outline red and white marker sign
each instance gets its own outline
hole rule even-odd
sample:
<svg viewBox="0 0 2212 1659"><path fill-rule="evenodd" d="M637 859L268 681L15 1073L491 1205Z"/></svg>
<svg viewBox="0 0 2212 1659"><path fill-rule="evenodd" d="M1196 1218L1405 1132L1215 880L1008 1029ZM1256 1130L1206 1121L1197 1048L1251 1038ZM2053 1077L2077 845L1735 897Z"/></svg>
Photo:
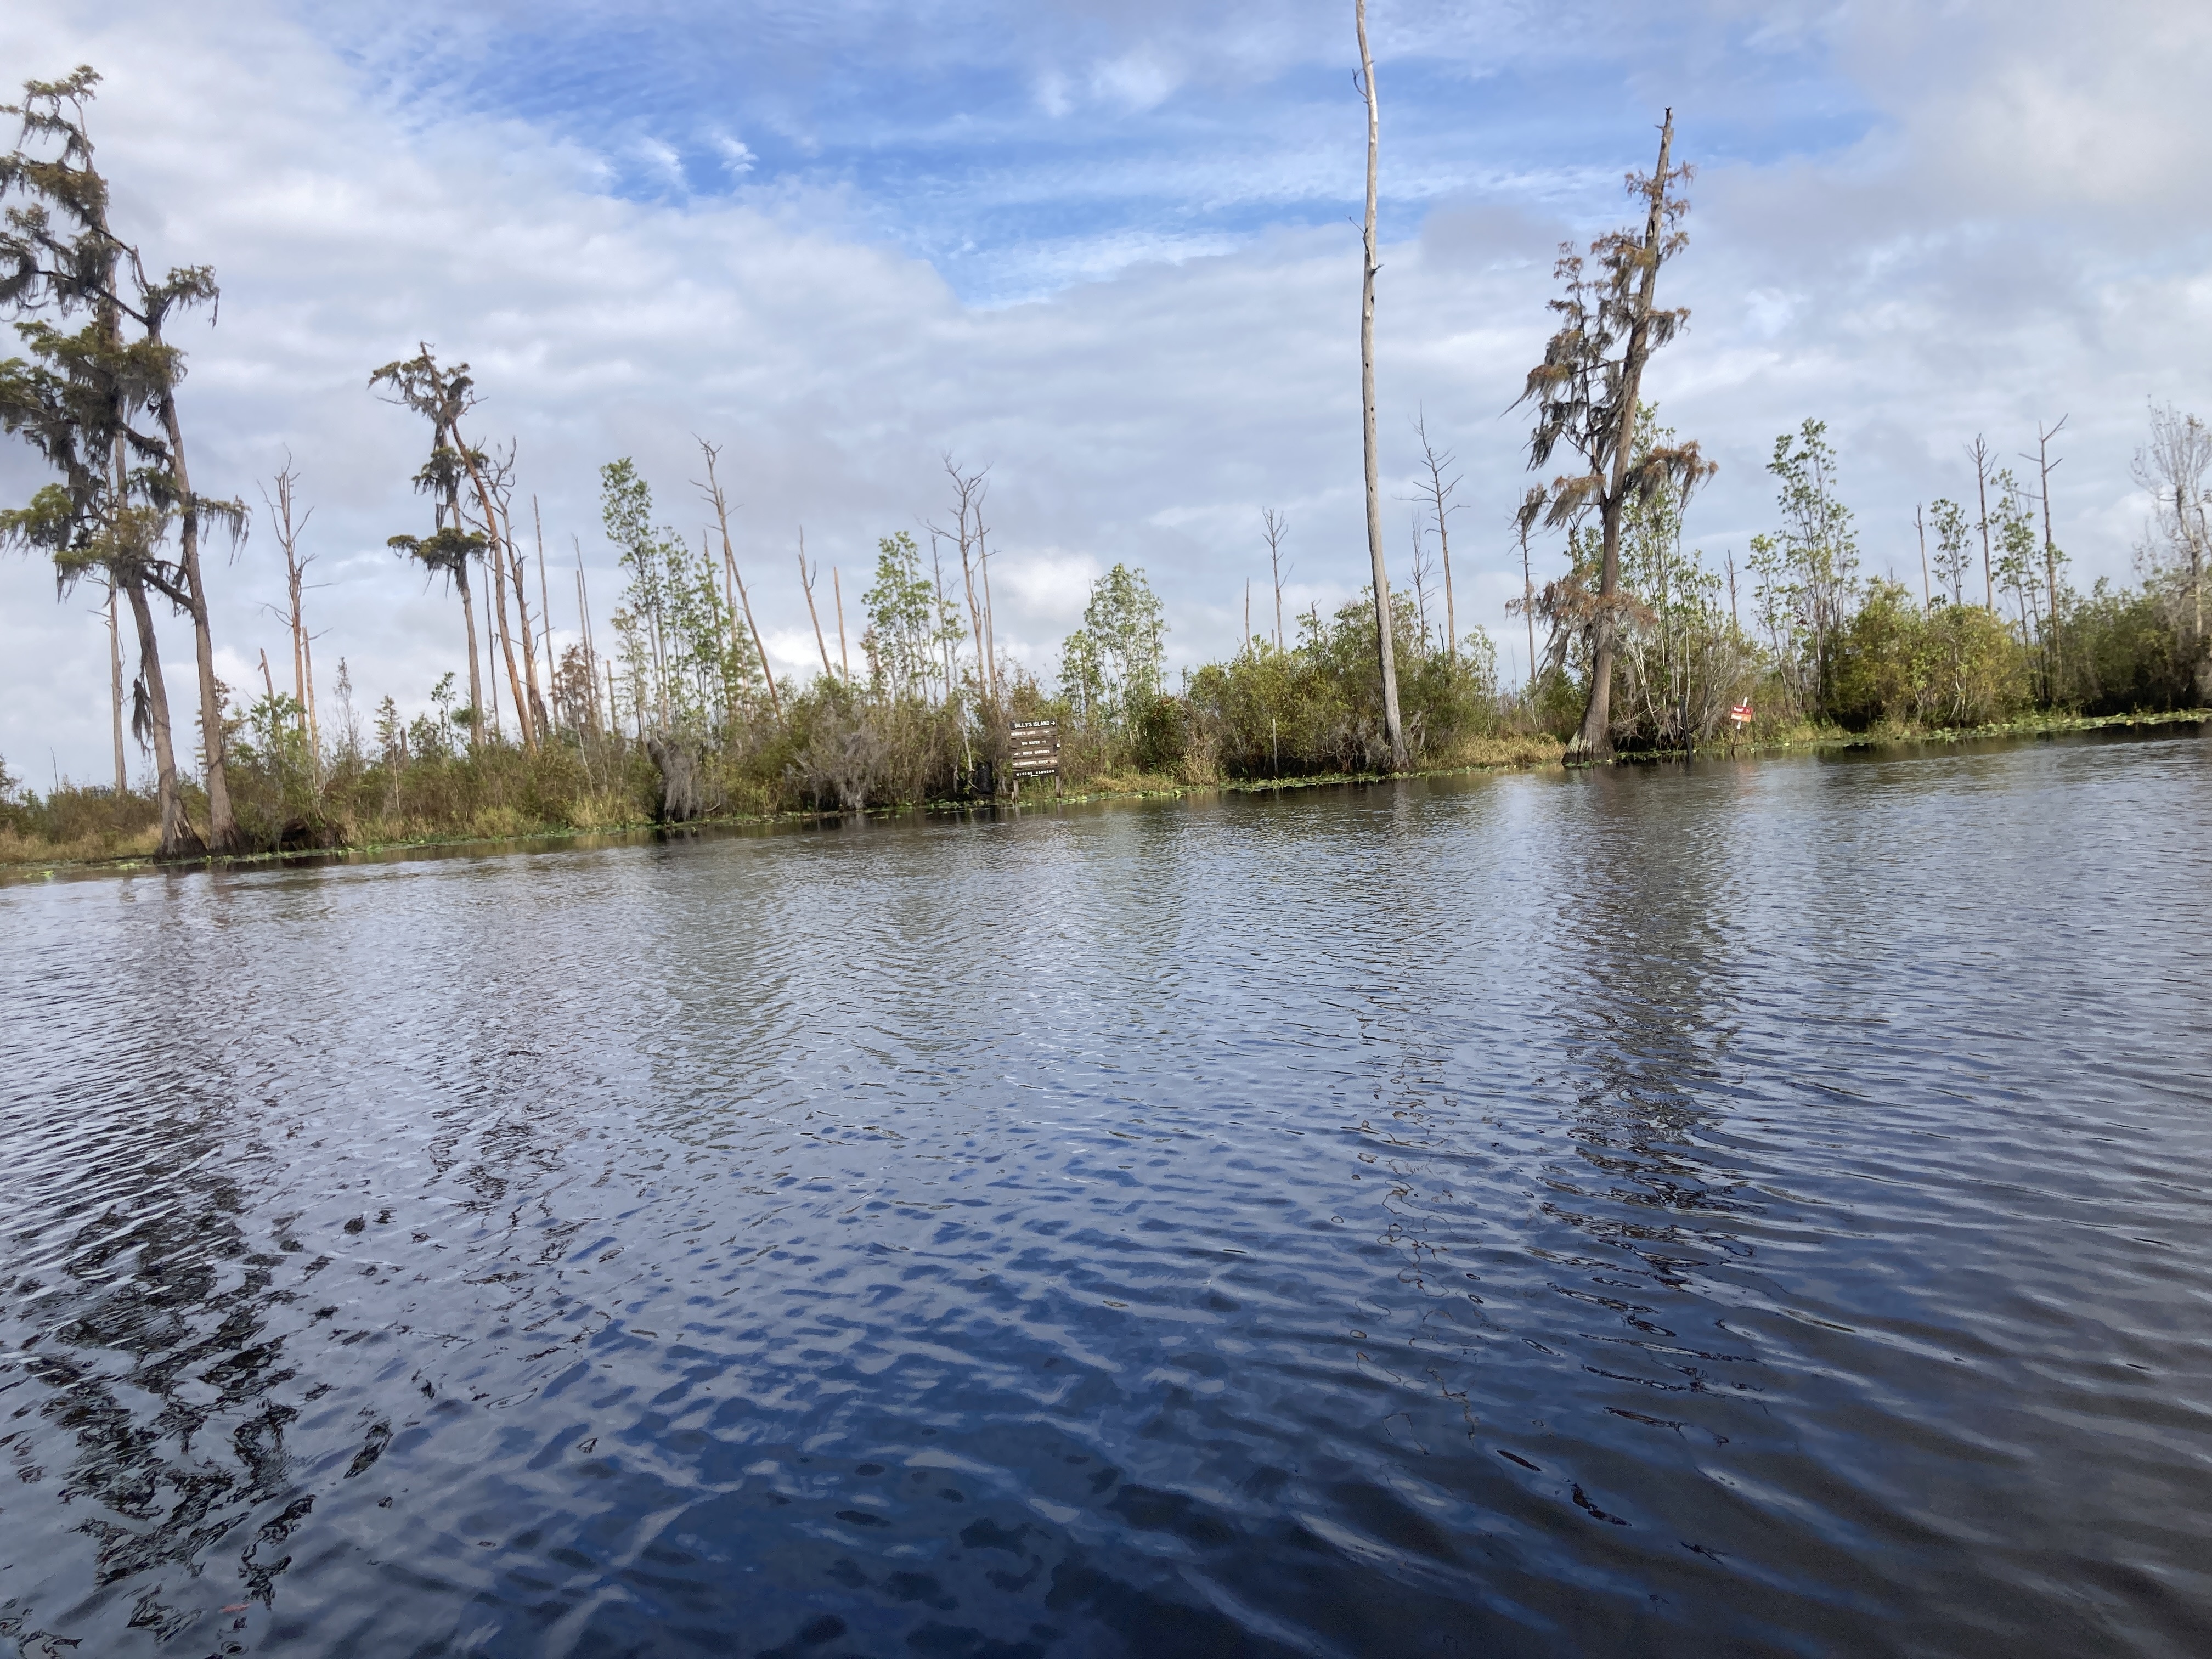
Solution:
<svg viewBox="0 0 2212 1659"><path fill-rule="evenodd" d="M1732 706L1729 717L1734 723L1739 726L1747 726L1753 719L1753 706L1748 700Z"/></svg>

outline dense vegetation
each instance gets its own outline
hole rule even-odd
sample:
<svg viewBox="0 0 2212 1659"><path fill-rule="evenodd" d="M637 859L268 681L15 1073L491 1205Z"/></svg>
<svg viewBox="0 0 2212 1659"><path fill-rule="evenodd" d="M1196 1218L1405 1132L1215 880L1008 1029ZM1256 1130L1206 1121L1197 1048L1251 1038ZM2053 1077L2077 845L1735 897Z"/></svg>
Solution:
<svg viewBox="0 0 2212 1659"><path fill-rule="evenodd" d="M1639 395L1645 362L1686 319L1654 304L1658 266L1683 246L1669 123L1654 174L1630 180L1647 219L1560 259L1559 328L1523 395L1536 409L1531 466L1571 453L1579 468L1528 492L1519 530L1562 532L1566 569L1522 599L1534 671L1526 685L1502 686L1488 634L1457 629L1450 582L1451 459L1429 446L1410 589L1368 591L1333 614L1282 615L1280 515L1263 520L1276 580L1273 617L1228 657L1166 680L1167 619L1143 572L1118 564L1099 579L1048 685L995 644L986 473L950 462L943 520L884 537L850 635L840 572L821 605L816 568L799 562L821 669L780 684L755 627L711 445L701 449L720 547L659 524L651 486L628 459L600 470L601 528L626 581L603 652L580 557L574 576L578 637L555 658L546 552L515 533L516 456L470 434L475 382L427 346L369 374L368 387L428 428L416 485L430 523L389 538L393 552L458 598L459 662L410 719L391 696L360 698L343 660L320 694L301 599L306 563L289 469L270 481L270 521L288 571L293 661L246 698L216 679L198 552L204 531L244 532L245 503L194 493L184 466L183 354L162 333L171 313L216 297L212 271L196 266L154 281L112 228L83 116L98 76L28 86L17 149L0 161L0 303L13 307L27 355L0 363L0 427L32 444L54 475L26 506L0 512L0 540L52 561L62 592L95 583L111 602L115 783L28 791L0 764L0 859L270 850L1008 798L1015 723L1056 727L1062 789L1148 787L1704 750L1725 743L1983 727L2029 713L2106 715L2212 704L2203 603L2212 441L2196 417L2155 409L2136 472L2155 506L2137 550L2138 585L2075 589L2050 529L2048 440L2032 481L1994 467L1977 440L1973 503L1929 503L1918 547L1899 550L1920 585L1868 574L1826 429L1814 419L1775 441L1775 527L1718 567L1684 538L1692 498L1713 467ZM200 673L197 769L179 756L154 631L156 604L191 621ZM153 764L142 784L127 781L125 721ZM139 665L125 691L119 610L137 629Z"/></svg>
<svg viewBox="0 0 2212 1659"><path fill-rule="evenodd" d="M2156 409L2136 471L2158 505L2136 551L2141 585L2120 589L2101 578L2085 593L2068 580L2068 560L2034 513L2041 499L2008 471L1991 471L1978 483L1975 513L1941 500L1923 513L1929 540L1897 551L1919 570L1921 584L1865 574L1853 514L1839 491L1838 458L1818 420L1777 439L1768 470L1776 482L1776 530L1753 538L1743 569L1684 550L1685 489L1657 488L1628 509L1622 538L1621 649L1613 670L1612 731L1626 751L1662 752L1706 746L1725 735L1732 707L1750 703L1754 741L1832 732L1905 734L2003 724L2031 713L2096 716L2202 707L2212 702L2212 667L2203 612L2212 441L2197 418ZM1552 727L1586 699L1596 549L1580 528L1569 535L1568 573L1526 602L1551 630L1534 698ZM1655 448L1674 438L1647 409L1645 428Z"/></svg>

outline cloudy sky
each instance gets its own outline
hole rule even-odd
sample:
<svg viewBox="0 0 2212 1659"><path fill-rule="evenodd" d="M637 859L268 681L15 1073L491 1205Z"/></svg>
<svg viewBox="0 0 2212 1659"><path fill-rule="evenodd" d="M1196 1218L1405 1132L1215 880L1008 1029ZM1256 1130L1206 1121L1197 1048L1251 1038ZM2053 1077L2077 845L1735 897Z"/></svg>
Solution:
<svg viewBox="0 0 2212 1659"><path fill-rule="evenodd" d="M91 62L106 78L94 120L122 229L155 262L214 264L224 289L218 325L185 331L195 481L252 502L289 453L311 503L318 664L411 708L464 654L457 605L409 574L383 540L428 525L408 484L424 434L365 389L368 370L426 340L477 369L483 437L514 441L561 566L580 544L602 619L620 588L597 523L596 466L634 456L670 524L697 531L696 434L726 445L742 559L772 653L793 674L814 659L793 557L799 529L854 600L877 537L941 514L943 455L991 468L1000 639L1048 677L1092 575L1118 560L1145 567L1166 599L1176 663L1227 649L1266 568L1261 507L1287 513L1293 604L1336 603L1364 581L1356 340L1364 128L1349 3L1060 0L480 2L473 5L17 0L0 18L0 63L9 82ZM1773 520L1765 459L1777 434L1812 416L1829 422L1869 567L1918 576L1914 504L1972 490L1962 447L1980 432L2008 460L2063 415L2055 521L2080 578L2125 575L2144 508L2128 470L2150 399L2212 413L2212 231L2201 208L2212 157L2212 9L2160 0L1844 0L1763 6L1747 0L1372 0L1384 132L1378 374L1385 471L1409 492L1417 410L1465 471L1454 544L1463 626L1490 626L1515 667L1526 666L1507 517L1522 487L1523 420L1507 410L1546 334L1553 251L1626 218L1621 175L1650 161L1662 109L1677 110L1680 155L1698 165L1690 247L1665 278L1693 319L1646 380L1667 419L1723 464L1690 534L1715 562ZM48 575L0 558L0 756L33 781L106 773L106 646L86 596L57 605ZM224 678L243 689L280 645L281 567L265 522L213 582ZM0 445L0 491L20 500L40 476L13 442ZM556 627L574 629L574 576L553 583ZM165 659L188 673L189 634L172 625ZM1402 504L1391 511L1394 562L1411 548Z"/></svg>

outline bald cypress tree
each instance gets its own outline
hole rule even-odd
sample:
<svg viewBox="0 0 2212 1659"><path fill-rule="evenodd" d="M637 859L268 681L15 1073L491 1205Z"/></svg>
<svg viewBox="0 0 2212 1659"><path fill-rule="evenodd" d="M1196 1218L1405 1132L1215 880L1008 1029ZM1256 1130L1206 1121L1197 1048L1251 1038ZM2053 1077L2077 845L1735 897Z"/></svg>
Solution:
<svg viewBox="0 0 2212 1659"><path fill-rule="evenodd" d="M160 854L170 858L200 855L206 846L183 811L168 702L149 592L155 592L167 516L131 497L124 447L106 416L96 349L100 345L96 325L70 336L52 331L33 335L33 360L0 362L0 428L29 441L61 478L41 487L24 507L0 510L0 540L51 558L59 595L65 597L88 575L104 581L129 605L138 644L139 665L132 683L133 731L155 754ZM73 363L74 375L52 367L57 359Z"/></svg>
<svg viewBox="0 0 2212 1659"><path fill-rule="evenodd" d="M1601 529L1600 586L1580 623L1589 630L1592 669L1585 714L1568 750L1569 760L1601 761L1612 757L1611 683L1621 613L1620 549L1624 507L1670 486L1683 493L1714 468L1701 459L1696 442L1638 448L1636 439L1643 374L1651 353L1672 339L1687 321L1687 310L1657 308L1655 295L1659 266L1686 244L1679 223L1688 204L1673 188L1692 177L1689 167L1671 165L1672 112L1667 111L1654 173L1628 178L1628 190L1647 204L1645 224L1610 233L1590 245L1589 261L1565 245L1554 270L1564 292L1549 304L1560 320L1541 362L1529 372L1521 401L1535 404L1537 416L1530 446L1530 468L1543 468L1563 442L1580 458L1583 466L1530 492L1518 515L1523 532L1540 517L1553 527L1577 525L1595 513Z"/></svg>
<svg viewBox="0 0 2212 1659"><path fill-rule="evenodd" d="M222 705L201 559L202 528L212 525L241 538L247 522L242 501L203 496L191 488L178 390L185 374L185 354L165 337L169 319L191 307L214 304L219 294L210 267L183 267L151 278L138 250L118 238L109 225L107 182L97 168L85 118L100 77L87 65L58 82L27 82L22 102L0 107L21 123L15 148L0 159L0 199L9 203L0 232L0 303L14 310L30 356L0 364L0 427L29 440L58 476L27 505L0 514L0 538L51 556L62 590L95 572L130 600L141 645L134 721L155 750L163 854L238 851L243 845L229 799ZM192 620L210 829L204 844L183 813L149 592Z"/></svg>
<svg viewBox="0 0 2212 1659"><path fill-rule="evenodd" d="M507 572L514 570L520 604L520 564L514 556L505 515L498 500L507 491L511 465L502 468L464 439L458 422L476 405L475 383L465 362L443 368L426 343L414 358L389 362L371 373L370 386L384 388L390 400L416 411L432 422L434 437L431 468L441 469L444 523L457 530L464 528L459 481L468 481L483 543L481 558L493 575L494 626L487 631L487 650L494 639L500 644L516 708L518 726L525 747L535 749L538 732L515 665L506 615ZM477 711L471 735L482 741L482 698L471 619L471 705ZM458 571L465 607L474 615L464 568Z"/></svg>

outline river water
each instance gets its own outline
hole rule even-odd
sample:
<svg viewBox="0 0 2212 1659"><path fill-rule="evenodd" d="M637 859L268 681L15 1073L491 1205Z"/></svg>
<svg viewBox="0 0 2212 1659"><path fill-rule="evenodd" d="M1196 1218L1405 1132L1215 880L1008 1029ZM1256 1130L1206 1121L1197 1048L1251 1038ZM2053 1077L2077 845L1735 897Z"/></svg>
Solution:
<svg viewBox="0 0 2212 1659"><path fill-rule="evenodd" d="M1346 788L333 866L127 876L0 889L0 1629L27 1654L1029 1656L2205 1652L2212 1638L2212 740L2189 735Z"/></svg>

